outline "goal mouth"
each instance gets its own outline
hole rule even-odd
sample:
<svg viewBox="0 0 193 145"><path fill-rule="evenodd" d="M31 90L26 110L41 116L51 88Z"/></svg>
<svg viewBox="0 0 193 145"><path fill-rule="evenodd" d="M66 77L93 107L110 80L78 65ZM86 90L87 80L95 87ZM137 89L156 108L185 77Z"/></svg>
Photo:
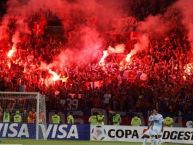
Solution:
<svg viewBox="0 0 193 145"><path fill-rule="evenodd" d="M46 128L46 109L45 96L41 94L38 92L7 92L9 91L4 92L0 91L0 110L3 114L3 123L21 123L34 124L36 128L36 132L35 136L37 140L40 139L45 139L41 130L40 131L40 126L44 125Z"/></svg>

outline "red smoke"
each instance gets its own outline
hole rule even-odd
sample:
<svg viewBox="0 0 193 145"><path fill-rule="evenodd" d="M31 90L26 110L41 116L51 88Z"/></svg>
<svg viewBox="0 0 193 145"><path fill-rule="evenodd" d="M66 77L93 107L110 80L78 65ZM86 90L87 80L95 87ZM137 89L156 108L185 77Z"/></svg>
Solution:
<svg viewBox="0 0 193 145"><path fill-rule="evenodd" d="M126 59L127 62L130 63L132 57L138 53L139 52L147 49L149 44L149 39L147 35L143 34L142 34L140 35L139 35L137 39L138 39L138 42L134 45L134 49L131 50L129 54L127 54Z"/></svg>
<svg viewBox="0 0 193 145"><path fill-rule="evenodd" d="M37 37L40 37L44 34L44 29L50 16L46 16L48 11L52 14L50 15L56 17L61 21L64 32L64 37L66 38L66 42L62 46L61 52L52 58L52 62L45 64L45 67L39 66L39 70L46 70L51 75L53 81L62 80L60 79L67 76L61 76L58 72L62 71L67 66L74 64L80 66L94 62L99 62L100 66L105 64L105 59L110 55L116 53L121 53L126 54L123 60L130 64L131 59L138 53L148 48L149 42L149 38L161 37L168 33L173 27L172 20L168 19L167 14L170 8L162 15L160 14L156 16L149 16L136 27L140 34L135 39L132 47L128 49L127 43L129 43L134 40L130 39L129 35L131 32L131 23L135 27L137 19L133 18L127 18L128 14L124 9L124 2L127 0L120 0L122 1L114 0L109 1L103 0L53 0L24 0L20 1L14 0L9 0L7 4L7 14L3 17L0 28L0 41L9 38L8 30L9 20L12 19L15 21L15 27L11 35L12 39L11 38L12 43L8 52L8 57L11 58L17 48L17 44L20 43L22 35L32 35L34 32ZM178 9L183 16L182 22L188 32L189 40L193 47L193 22L192 17L193 13L191 0L180 0L172 6ZM36 13L40 13L41 15L40 19L32 21L32 19ZM117 34L120 38L119 42L117 39ZM56 67L60 71L54 71ZM34 23L31 27L30 22Z"/></svg>
<svg viewBox="0 0 193 145"><path fill-rule="evenodd" d="M161 14L154 16L148 16L145 20L145 21L139 23L138 29L142 31L148 32L150 35L150 37L162 37L175 27L176 23L180 24L181 22L187 31L187 34L191 47L191 51L190 53L192 57L193 53L193 17L192 0L179 0L171 6L166 10L164 14L161 15ZM193 61L190 57L190 61Z"/></svg>
<svg viewBox="0 0 193 145"><path fill-rule="evenodd" d="M64 49L59 56L60 57L55 57L55 64L61 63L60 66L63 66L70 63L84 64L89 62L97 57L102 46L103 38L104 31L106 31L110 28L113 21L115 19L121 18L124 14L122 9L123 7L123 3L113 0L111 2L101 1L101 3L94 0L77 0L73 2L65 0L57 0L53 1L43 0L39 0L37 3L37 0L25 0L21 1L9 0L8 3L7 13L2 22L4 28L9 24L7 22L10 17L14 17L16 21L16 28L12 41L15 47L19 41L20 34L28 34L32 33L29 28L27 20L31 18L35 14L33 13L51 11L52 14L57 16L62 22L64 28L67 33L68 37L67 36L68 41ZM3 29L0 29L1 33Z"/></svg>
<svg viewBox="0 0 193 145"><path fill-rule="evenodd" d="M82 65L87 64L97 58L98 58L98 55L102 48L102 39L99 34L96 30L89 27L82 27L81 30L76 31L76 32L72 37L76 38L76 39L71 41L72 44L69 44L69 48L67 48L60 53L59 56L56 57L52 65L63 67L66 65L74 64L78 65ZM72 43L73 42L75 43Z"/></svg>
<svg viewBox="0 0 193 145"><path fill-rule="evenodd" d="M155 37L164 35L169 30L171 29L171 25L169 21L164 20L163 16L159 15L155 16L148 16L145 20L145 21L139 23L139 27L138 27L140 31L144 31L150 34Z"/></svg>
<svg viewBox="0 0 193 145"><path fill-rule="evenodd" d="M192 3L193 5L192 1L193 2L192 0L180 0L173 6L175 7L180 10L180 11L182 15L182 22L185 27L186 28L188 32L188 36L191 47L191 53L193 56L193 10Z"/></svg>

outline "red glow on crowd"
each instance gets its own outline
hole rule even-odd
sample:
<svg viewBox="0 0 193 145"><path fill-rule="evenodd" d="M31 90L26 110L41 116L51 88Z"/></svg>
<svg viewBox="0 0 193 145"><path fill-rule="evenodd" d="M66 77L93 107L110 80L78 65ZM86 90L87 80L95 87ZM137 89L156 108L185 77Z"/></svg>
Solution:
<svg viewBox="0 0 193 145"><path fill-rule="evenodd" d="M0 46L3 53L1 53L1 64L2 72L8 75L10 80L17 77L40 88L45 84L49 88L51 83L68 82L77 86L90 82L104 81L109 82L118 78L121 80L126 80L130 83L134 83L142 80L142 85L147 86L148 81L155 80L159 82L165 75L165 81L179 81L182 85L191 80L193 65L187 54L191 51L190 35L193 29L192 25L188 25L186 20L189 18L190 14L183 11L183 14L187 16L178 24L175 19L170 21L170 15L149 16L143 21L137 20L133 15L127 15L122 11L117 8L117 5L112 5L107 3L101 4L94 0L89 1L89 8L86 7L88 1L84 0L80 1L78 0L71 3L66 1L56 0L60 5L42 0L38 6L31 0L24 7L16 6L10 2L8 6L9 10L2 19L0 30ZM183 29L179 29L180 35L175 34L179 27L182 23L188 31L187 34ZM55 27L48 23L52 21L59 26ZM168 73L170 73L171 78L167 78ZM6 49L13 45L10 50ZM107 77L109 80L102 80ZM180 12L182 8L178 6ZM40 64L45 63L44 67ZM175 14L172 10L171 14ZM159 31L157 26L159 24ZM76 3L76 9L74 3ZM186 79L183 79L185 75Z"/></svg>

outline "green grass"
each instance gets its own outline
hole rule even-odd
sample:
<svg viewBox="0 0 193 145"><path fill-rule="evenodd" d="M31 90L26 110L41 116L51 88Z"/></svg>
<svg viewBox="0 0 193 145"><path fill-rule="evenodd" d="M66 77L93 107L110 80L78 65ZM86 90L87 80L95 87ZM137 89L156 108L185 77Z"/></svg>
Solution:
<svg viewBox="0 0 193 145"><path fill-rule="evenodd" d="M65 140L64 142L64 140L60 141L53 140L43 141L30 140L24 139L21 140L17 139L4 139L0 144L15 144L32 145L142 145L142 143L137 143L121 142L103 142L95 141L97 142L91 141L93 142L89 141L69 141ZM167 143L163 143L163 145L183 145L181 144L177 144ZM146 144L149 145L151 144Z"/></svg>

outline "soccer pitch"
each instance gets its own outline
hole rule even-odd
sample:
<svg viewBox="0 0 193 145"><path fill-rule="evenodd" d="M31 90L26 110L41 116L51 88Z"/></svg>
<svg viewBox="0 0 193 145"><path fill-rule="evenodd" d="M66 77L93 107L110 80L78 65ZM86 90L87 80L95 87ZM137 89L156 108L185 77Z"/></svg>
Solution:
<svg viewBox="0 0 193 145"><path fill-rule="evenodd" d="M108 142L92 141L72 141L68 140L67 142L67 140L63 141L65 140L60 141L56 140L39 141L33 140L29 140L25 139L27 140L11 139L12 140L8 139L4 139L0 144L0 145L13 144L31 145L142 145L142 143L138 143L122 142ZM167 143L163 143L163 145L186 145L184 144L179 144ZM150 143L146 144L149 145L150 145Z"/></svg>

